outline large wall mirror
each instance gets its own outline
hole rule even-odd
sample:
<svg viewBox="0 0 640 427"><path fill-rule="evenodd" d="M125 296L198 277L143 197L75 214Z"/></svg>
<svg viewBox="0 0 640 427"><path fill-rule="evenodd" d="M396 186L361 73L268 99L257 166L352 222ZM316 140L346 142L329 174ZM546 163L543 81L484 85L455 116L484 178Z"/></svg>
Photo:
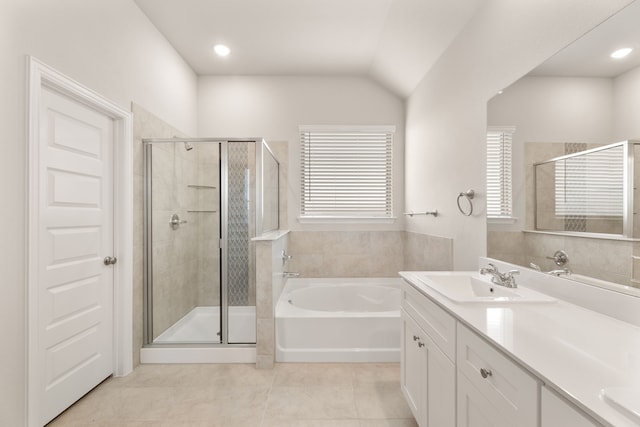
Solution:
<svg viewBox="0 0 640 427"><path fill-rule="evenodd" d="M488 256L531 268L555 272L568 278L602 286L640 296L640 242L632 224L640 222L637 197L634 197L637 179L633 175L640 131L640 2L634 2L488 101L488 129L510 129L512 176L512 213L506 217L488 218L487 249ZM621 48L632 48L631 54L623 58L612 58L609 54ZM567 260L558 264L558 251L563 251Z"/></svg>

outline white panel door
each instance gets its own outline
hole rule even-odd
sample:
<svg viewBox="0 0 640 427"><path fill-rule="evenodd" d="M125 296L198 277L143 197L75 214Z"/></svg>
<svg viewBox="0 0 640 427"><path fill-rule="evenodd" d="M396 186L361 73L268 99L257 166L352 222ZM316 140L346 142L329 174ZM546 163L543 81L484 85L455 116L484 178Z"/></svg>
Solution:
<svg viewBox="0 0 640 427"><path fill-rule="evenodd" d="M103 258L114 255L113 204L113 143L114 123L110 118L82 104L43 87L40 121L39 171L38 290L37 370L39 378L39 421L41 425L48 422L113 373L114 364L113 308L114 304L114 265L105 265Z"/></svg>

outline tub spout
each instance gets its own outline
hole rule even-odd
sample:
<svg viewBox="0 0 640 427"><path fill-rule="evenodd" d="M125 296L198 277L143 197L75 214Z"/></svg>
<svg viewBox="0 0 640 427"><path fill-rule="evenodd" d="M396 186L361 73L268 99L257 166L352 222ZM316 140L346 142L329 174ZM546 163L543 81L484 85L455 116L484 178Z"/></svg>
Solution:
<svg viewBox="0 0 640 427"><path fill-rule="evenodd" d="M282 273L284 278L296 278L300 276L300 273L294 272L284 272Z"/></svg>

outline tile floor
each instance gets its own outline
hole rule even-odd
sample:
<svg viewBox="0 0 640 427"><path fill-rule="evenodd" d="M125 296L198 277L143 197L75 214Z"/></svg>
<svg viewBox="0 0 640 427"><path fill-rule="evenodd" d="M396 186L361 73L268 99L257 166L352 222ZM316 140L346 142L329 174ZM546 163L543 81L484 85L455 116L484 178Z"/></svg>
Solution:
<svg viewBox="0 0 640 427"><path fill-rule="evenodd" d="M141 365L126 377L108 379L49 424L48 427L112 427L316 427L417 427L399 388L399 364L318 364L280 363L272 370L258 370L251 364L181 365Z"/></svg>

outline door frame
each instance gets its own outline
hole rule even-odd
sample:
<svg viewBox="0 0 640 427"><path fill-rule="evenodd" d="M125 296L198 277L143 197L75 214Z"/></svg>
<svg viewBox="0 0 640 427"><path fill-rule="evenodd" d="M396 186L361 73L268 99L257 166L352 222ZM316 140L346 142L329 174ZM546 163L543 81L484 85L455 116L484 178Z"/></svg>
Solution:
<svg viewBox="0 0 640 427"><path fill-rule="evenodd" d="M39 378L41 374L37 361L38 335L38 298L37 285L39 260L38 251L38 236L39 218L38 203L40 191L39 184L39 131L42 90L45 88L84 104L114 120L114 154L113 158L114 200L114 255L119 259L114 268L114 305L113 322L114 340L113 344L114 358L113 375L123 376L131 372L133 360L133 321L132 300L133 278L133 166L132 139L132 113L31 56L27 56L27 168L26 203L27 219L26 252L27 265L26 272L26 344L27 364L26 375L27 399L26 414L28 427L37 427L39 406Z"/></svg>

